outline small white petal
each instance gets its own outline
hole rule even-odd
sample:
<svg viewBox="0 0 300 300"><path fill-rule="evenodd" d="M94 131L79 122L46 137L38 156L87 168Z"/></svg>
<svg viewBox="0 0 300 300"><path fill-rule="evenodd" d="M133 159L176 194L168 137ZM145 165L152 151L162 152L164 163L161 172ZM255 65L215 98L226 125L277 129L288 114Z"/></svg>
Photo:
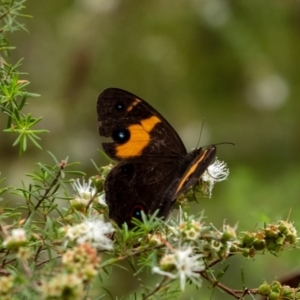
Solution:
<svg viewBox="0 0 300 300"><path fill-rule="evenodd" d="M152 268L152 272L155 273L165 276L169 277L170 278L175 279L177 276L175 274L161 270L159 267L155 266Z"/></svg>
<svg viewBox="0 0 300 300"><path fill-rule="evenodd" d="M98 199L100 205L101 204L102 206L106 206L107 208L107 204L105 200L105 193L104 193L100 195Z"/></svg>

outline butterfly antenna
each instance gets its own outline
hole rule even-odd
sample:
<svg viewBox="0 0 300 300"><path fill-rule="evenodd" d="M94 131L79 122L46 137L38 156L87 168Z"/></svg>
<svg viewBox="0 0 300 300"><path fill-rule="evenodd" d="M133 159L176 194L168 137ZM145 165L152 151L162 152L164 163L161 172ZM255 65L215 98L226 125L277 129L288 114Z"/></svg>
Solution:
<svg viewBox="0 0 300 300"><path fill-rule="evenodd" d="M217 145L234 145L235 147L235 143L231 142L219 142L221 143L212 144L216 146ZM208 146L210 146L209 144Z"/></svg>
<svg viewBox="0 0 300 300"><path fill-rule="evenodd" d="M235 143L231 142L219 142L221 143L212 144L204 145L200 148L206 148L211 146L226 145L231 145L235 146Z"/></svg>
<svg viewBox="0 0 300 300"><path fill-rule="evenodd" d="M202 134L203 131L205 118L204 118L202 123L199 136L198 141L196 147L197 149L199 147Z"/></svg>

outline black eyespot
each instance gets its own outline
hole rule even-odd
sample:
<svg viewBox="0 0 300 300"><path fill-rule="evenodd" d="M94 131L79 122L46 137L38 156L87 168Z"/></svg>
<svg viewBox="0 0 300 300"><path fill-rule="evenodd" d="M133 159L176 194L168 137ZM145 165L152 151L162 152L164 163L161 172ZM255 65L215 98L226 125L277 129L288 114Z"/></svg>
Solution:
<svg viewBox="0 0 300 300"><path fill-rule="evenodd" d="M121 169L123 173L127 176L131 176L133 174L134 170L134 165L132 164L126 164L122 166Z"/></svg>
<svg viewBox="0 0 300 300"><path fill-rule="evenodd" d="M119 130L115 130L112 135L113 140L117 142L118 143L122 144L127 142L129 140L130 136L130 132L126 129L117 129Z"/></svg>
<svg viewBox="0 0 300 300"><path fill-rule="evenodd" d="M139 205L134 206L131 212L131 217L134 218L139 219L137 220L142 220L142 210L145 214L146 213L146 209L143 205L139 204Z"/></svg>
<svg viewBox="0 0 300 300"><path fill-rule="evenodd" d="M118 111L124 111L125 110L125 106L124 103L120 102L119 102L115 104L115 109Z"/></svg>

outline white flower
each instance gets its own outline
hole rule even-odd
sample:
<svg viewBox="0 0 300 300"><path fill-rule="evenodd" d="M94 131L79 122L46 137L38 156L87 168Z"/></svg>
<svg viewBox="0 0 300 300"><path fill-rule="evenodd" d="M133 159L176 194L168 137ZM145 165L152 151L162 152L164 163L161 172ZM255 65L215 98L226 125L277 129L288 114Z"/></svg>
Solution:
<svg viewBox="0 0 300 300"><path fill-rule="evenodd" d="M89 178L89 180L87 184L83 178L82 183L82 185L79 178L72 183L72 186L76 193L75 197L71 200L71 204L73 207L77 207L79 208L83 206L86 206L93 197L94 197L96 198L94 199L99 201L99 197L95 197L97 191L95 188L91 186L92 182Z"/></svg>
<svg viewBox="0 0 300 300"><path fill-rule="evenodd" d="M100 204L103 206L107 206L107 204L105 200L105 193L102 193L98 198L99 205Z"/></svg>
<svg viewBox="0 0 300 300"><path fill-rule="evenodd" d="M91 188L92 181L89 179L88 183L85 182L85 179L81 180L83 181L82 185L80 182L80 179L76 179L72 184L73 189L77 192L78 196L84 199L90 200L96 193L96 189L92 187Z"/></svg>
<svg viewBox="0 0 300 300"><path fill-rule="evenodd" d="M5 247L12 248L17 248L25 244L27 240L26 233L24 229L22 228L15 228L17 229L12 229L11 234L10 236L6 237L6 238L2 245Z"/></svg>
<svg viewBox="0 0 300 300"><path fill-rule="evenodd" d="M11 238L16 239L14 240L19 241L23 242L26 241L26 233L24 229L22 228L15 228L17 229L13 229L11 233Z"/></svg>
<svg viewBox="0 0 300 300"><path fill-rule="evenodd" d="M221 181L226 180L229 174L229 170L226 163L222 161L220 161L216 159L214 163L210 165L200 178L203 182L203 190L204 194L208 194L210 198L211 197L211 193L215 183Z"/></svg>
<svg viewBox="0 0 300 300"><path fill-rule="evenodd" d="M66 228L66 238L71 241L76 241L78 245L86 242L90 243L93 247L101 249L105 249L109 250L113 248L113 243L111 239L106 236L114 232L114 229L111 223L103 221L103 216L99 216L98 218L91 219L87 219L81 223L76 225L72 226Z"/></svg>
<svg viewBox="0 0 300 300"><path fill-rule="evenodd" d="M172 279L180 278L180 284L182 292L185 288L186 279L190 279L194 283L199 286L201 286L201 280L200 275L197 273L202 271L206 268L202 259L202 255L197 255L193 254L193 250L192 247L187 247L184 249L174 249L173 254L166 254L162 259L160 263L161 267L156 266L152 268L152 272L157 273ZM170 269L171 265L175 270L172 272L168 272L163 269Z"/></svg>

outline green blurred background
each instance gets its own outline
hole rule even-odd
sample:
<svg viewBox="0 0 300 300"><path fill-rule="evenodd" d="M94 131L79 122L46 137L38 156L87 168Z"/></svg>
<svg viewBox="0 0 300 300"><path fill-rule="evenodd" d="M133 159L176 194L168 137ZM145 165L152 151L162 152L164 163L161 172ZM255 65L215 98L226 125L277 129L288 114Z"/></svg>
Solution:
<svg viewBox="0 0 300 300"><path fill-rule="evenodd" d="M100 0L56 1L29 0L25 11L34 17L25 21L29 32L18 32L11 36L12 44L18 47L11 54L10 62L25 57L21 70L30 74L23 77L31 82L29 91L41 94L41 98L31 99L27 110L38 116L43 115L42 127L49 129L50 133L43 136L43 152L32 147L22 158L18 157L18 148L12 149L13 136L0 133L1 174L7 178L6 183L20 185L26 173L34 169L34 163L39 161L52 163L50 156L46 154L46 150L54 153L60 160L69 155L71 161L80 161L82 169L90 176L96 172L91 162L93 158L99 165L107 163L96 150L101 147L96 120L96 101L100 92L107 87L119 87L138 95L147 101L165 116L179 133L188 150L197 146L201 125L206 118L201 138L201 145L232 141L237 146L223 145L218 147L218 158L227 162L231 172L228 180L216 185L211 199L203 199L194 209L205 210L206 222L221 228L224 221L232 225L239 223L239 230L254 230L263 224L281 219L290 219L299 227L300 161L299 154L300 88L300 1L258 0L246 1L213 0L175 1L171 0L137 1ZM246 260L240 257L231 259L229 271L224 277L224 283L233 288L242 288L241 265L245 274L245 286L256 287L265 279L270 281L297 267L300 263L299 250L281 252L277 258L269 254L259 256L252 260ZM102 287L108 288L114 297L127 296L140 290L139 276L134 277L116 268L110 276L103 275L103 281L96 285L95 295L105 293ZM212 293L205 283L199 291L190 286L180 299L208 299ZM211 299L233 299L216 290ZM159 277L149 275L149 284L154 286ZM4 127L5 121L3 116L0 121Z"/></svg>

